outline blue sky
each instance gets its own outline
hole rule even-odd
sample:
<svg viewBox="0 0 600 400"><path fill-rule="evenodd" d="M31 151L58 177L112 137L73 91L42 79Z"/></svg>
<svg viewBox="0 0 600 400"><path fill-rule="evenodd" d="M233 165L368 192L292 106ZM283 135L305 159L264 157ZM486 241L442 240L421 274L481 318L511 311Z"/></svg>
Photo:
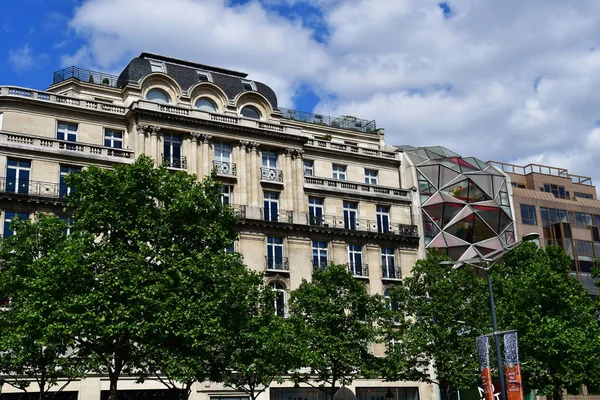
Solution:
<svg viewBox="0 0 600 400"><path fill-rule="evenodd" d="M276 91L281 106L328 115L351 115L375 121L386 130L386 141L392 144L443 145L463 155L522 164L532 162L568 168L572 173L600 178L597 155L600 150L600 23L600 2L596 0L503 0L309 0L4 0L0 20L0 83L43 89L52 82L52 72L70 65L117 74L130 59L146 51L247 72L250 78L268 84Z"/></svg>

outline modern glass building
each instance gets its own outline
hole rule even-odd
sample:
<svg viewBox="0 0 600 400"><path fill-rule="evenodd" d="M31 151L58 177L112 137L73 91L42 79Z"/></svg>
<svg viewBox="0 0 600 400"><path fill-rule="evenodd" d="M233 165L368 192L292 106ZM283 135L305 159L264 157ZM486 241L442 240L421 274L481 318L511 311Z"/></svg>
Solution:
<svg viewBox="0 0 600 400"><path fill-rule="evenodd" d="M422 210L424 244L428 248L434 247L442 250L454 260L466 259L486 254L499 249L515 241L515 231L512 208L507 177L503 172L474 157L464 157L446 148L439 146L416 147L406 146L397 147L406 153L413 164L418 182L418 188Z"/></svg>

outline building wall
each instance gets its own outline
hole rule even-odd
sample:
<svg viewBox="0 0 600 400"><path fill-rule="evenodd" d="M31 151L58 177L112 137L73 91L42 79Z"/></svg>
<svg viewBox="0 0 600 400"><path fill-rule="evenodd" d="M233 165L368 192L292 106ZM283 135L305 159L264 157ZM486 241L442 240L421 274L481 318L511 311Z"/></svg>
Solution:
<svg viewBox="0 0 600 400"><path fill-rule="evenodd" d="M167 105L140 99L145 92L144 83L133 83L121 89L108 88L72 79L51 87L48 92L6 86L0 88L0 222L4 235L12 234L5 223L10 212L27 213L31 219L41 211L64 216L64 187L60 182L61 166L85 168L91 165L109 168L116 165L130 163L142 153L154 158L157 166L166 161L173 170L183 169L202 178L213 171L217 146L222 143L230 146L231 158L226 161L226 170L217 171L217 178L232 190L228 203L237 210L240 217L236 247L250 269L266 272L268 282L280 282L288 293L299 286L303 279L310 280L314 269L313 242L327 242L327 263L349 264L348 244L359 245L362 250L362 264L350 268L371 293L383 294L384 290L400 282L423 253L419 240L418 205L411 177L403 179L402 155L385 144L383 130L367 133L322 126L285 119L257 95L219 104L217 113L209 113L190 107L196 101L183 91L178 101ZM101 390L108 390L106 377L90 377L69 387L80 392L80 399L99 399ZM7 179L7 173L16 161L30 163L28 182L21 192L10 185L16 183ZM420 388L419 395L424 400L432 398L431 386L408 382L359 381L354 382L356 387L408 386ZM210 382L197 384L192 398L205 399L216 393L232 395L229 390ZM271 263L267 257L267 237L282 238L284 259ZM57 128L59 121L78 125L76 143L57 139ZM263 111L261 120L244 118L238 114L246 101ZM122 133L122 148L104 146L106 129ZM310 217L309 198L321 199L323 206L322 218L314 222ZM264 196L270 193L278 195L278 216L266 213ZM138 385L125 378L120 384L121 389L161 387L155 381ZM382 265L381 248L393 248L395 265ZM262 169L265 152L274 152L277 161L274 169ZM344 219L344 203L357 204L356 220ZM346 166L346 180L333 179L333 164ZM174 138L180 142L180 156L164 156L173 149L165 147ZM378 171L376 183L365 183L365 169ZM377 206L390 209L386 223L377 212ZM314 161L312 173L305 173L304 161ZM156 78L155 88L164 83L166 92L170 83ZM216 89L207 82L206 93L213 93Z"/></svg>

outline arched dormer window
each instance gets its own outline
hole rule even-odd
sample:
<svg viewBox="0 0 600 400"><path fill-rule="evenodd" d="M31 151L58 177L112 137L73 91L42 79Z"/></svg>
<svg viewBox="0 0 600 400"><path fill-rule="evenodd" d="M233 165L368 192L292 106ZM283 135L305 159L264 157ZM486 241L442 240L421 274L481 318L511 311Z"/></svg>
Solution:
<svg viewBox="0 0 600 400"><path fill-rule="evenodd" d="M261 119L261 113L256 107L248 105L244 106L241 110L241 115L247 118L254 119Z"/></svg>
<svg viewBox="0 0 600 400"><path fill-rule="evenodd" d="M213 101L206 97L200 97L195 103L195 108L202 111L210 112L214 113L217 112L217 107L215 103Z"/></svg>
<svg viewBox="0 0 600 400"><path fill-rule="evenodd" d="M159 89L152 89L147 92L146 97L147 100L162 103L170 103L170 99L168 95L163 91Z"/></svg>
<svg viewBox="0 0 600 400"><path fill-rule="evenodd" d="M272 291L275 292L274 306L275 310L277 316L281 317L285 317L286 313L286 291L284 285L279 282L271 282L270 285Z"/></svg>

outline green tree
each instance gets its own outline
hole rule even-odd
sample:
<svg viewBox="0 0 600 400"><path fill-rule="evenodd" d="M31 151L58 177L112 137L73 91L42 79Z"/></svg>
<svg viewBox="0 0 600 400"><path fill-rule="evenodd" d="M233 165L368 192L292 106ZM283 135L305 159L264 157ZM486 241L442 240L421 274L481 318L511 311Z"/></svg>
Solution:
<svg viewBox="0 0 600 400"><path fill-rule="evenodd" d="M571 258L560 249L552 246L545 249L539 249L533 244L525 244L506 256L504 264L494 267L494 289L497 300L497 312L501 329L517 329L519 337L519 348L525 384L531 389L535 389L539 394L552 395L555 400L562 399L562 389L578 386L584 384L597 386L600 366L600 358L598 316L596 306L583 286L570 276Z"/></svg>
<svg viewBox="0 0 600 400"><path fill-rule="evenodd" d="M470 267L453 270L447 265L440 265L440 262L450 260L436 250L430 250L425 259L417 261L411 273L396 290L397 302L400 306L396 317L403 327L403 346L399 352L389 354L392 363L400 363L400 367L406 368L404 357L409 360L416 358L430 363L436 381L448 396L457 389L470 387L477 382L478 361L475 349L475 338L491 326L487 294L480 280ZM386 372L392 379L397 371L392 368ZM417 370L424 374L425 370L421 364ZM429 380L427 376L423 374L420 379Z"/></svg>
<svg viewBox="0 0 600 400"><path fill-rule="evenodd" d="M295 379L310 383L313 378L323 385L323 389L332 396L339 384L346 384L357 378L377 376L377 362L370 350L372 345L380 340L379 331L376 325L383 313L384 303L380 295L369 295L364 284L352 276L345 265L332 265L323 270L314 271L312 282L304 280L298 288L291 293L290 306L291 314L306 349L304 356L304 365L311 370L307 373L296 372Z"/></svg>
<svg viewBox="0 0 600 400"><path fill-rule="evenodd" d="M224 377L224 384L236 390L248 394L251 400L255 399L270 386L273 381L282 382L284 378L290 371L301 367L301 351L305 349L297 339L296 331L290 320L276 315L274 307L275 296L271 289L265 286L260 275L256 274L251 274L254 279L254 285L238 295L236 318L231 322L226 341L229 348L227 353L230 357Z"/></svg>
<svg viewBox="0 0 600 400"><path fill-rule="evenodd" d="M64 222L55 217L39 213L36 221L14 221L11 228L18 233L4 240L0 248L0 257L2 268L0 275L0 294L10 302L0 313L0 370L7 378L7 383L26 392L32 382L38 383L39 399L50 398L56 393L61 391L72 380L83 376L86 371L86 359L80 358L71 338L63 334L64 326L59 323L61 310L48 300L46 295L49 287L53 284L52 266L48 264L47 255L58 251L65 246L66 235ZM50 390L58 386L58 390Z"/></svg>
<svg viewBox="0 0 600 400"><path fill-rule="evenodd" d="M206 342L214 343L214 337L219 331L219 319L211 320L218 310L226 312L226 307L215 303L221 299L212 295L226 289L228 277L239 273L239 263L231 263L224 249L232 245L237 235L232 229L236 220L233 210L222 205L220 199L220 184L210 177L202 182L182 171L173 173L164 167L154 168L151 158L141 156L133 164L109 170L91 167L78 174L67 176L67 183L73 189L66 200L75 220L65 249L50 259L55 277L51 300L62 312L61 318L81 353L91 360L93 371L108 375L110 382L110 400L116 400L118 379L124 372L145 380L151 373L150 366L158 364L161 346L173 357L181 356L181 348L195 348ZM165 369L174 375L164 382L175 381L187 386L191 376L198 378L199 364L204 371L212 369L201 364L211 363L211 358L202 357L195 363L189 363L183 370ZM193 323L198 325L191 332L187 331Z"/></svg>

